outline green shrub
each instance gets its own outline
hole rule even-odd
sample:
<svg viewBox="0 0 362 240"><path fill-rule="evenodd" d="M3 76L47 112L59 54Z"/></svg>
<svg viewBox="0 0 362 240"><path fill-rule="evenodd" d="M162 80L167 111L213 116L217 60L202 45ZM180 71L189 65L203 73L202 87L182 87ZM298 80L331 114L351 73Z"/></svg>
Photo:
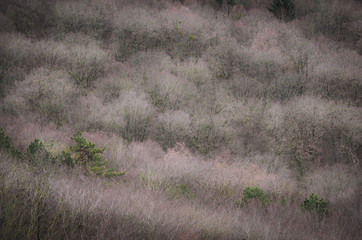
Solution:
<svg viewBox="0 0 362 240"><path fill-rule="evenodd" d="M72 157L70 152L66 150L64 150L59 154L58 158L61 164L67 165L69 167L73 167L75 166L75 162L73 158Z"/></svg>
<svg viewBox="0 0 362 240"><path fill-rule="evenodd" d="M305 198L305 199L301 205L301 207L302 209L310 212L317 215L321 219L325 216L329 214L329 211L327 207L328 206L328 202L321 198L320 200L319 198L316 194L312 193L309 198Z"/></svg>
<svg viewBox="0 0 362 240"><path fill-rule="evenodd" d="M14 157L18 159L22 159L23 158L23 154L13 146L12 146L11 142L11 138L6 135L3 128L0 127L0 150L7 152L13 156Z"/></svg>
<svg viewBox="0 0 362 240"><path fill-rule="evenodd" d="M56 156L50 152L49 148L53 145L52 141L50 145L45 145L47 144L43 141L37 138L35 138L28 146L26 150L25 157L26 160L32 163L55 163L56 159Z"/></svg>
<svg viewBox="0 0 362 240"><path fill-rule="evenodd" d="M243 197L241 201L239 199L236 203L238 207L242 207L249 203L252 200L257 200L261 202L264 205L270 202L270 200L267 194L264 193L263 189L262 189L258 187L251 188L253 187L245 187L243 191Z"/></svg>
<svg viewBox="0 0 362 240"><path fill-rule="evenodd" d="M11 138L6 135L3 129L4 128L0 128L0 146L2 150L9 151L11 147Z"/></svg>
<svg viewBox="0 0 362 240"><path fill-rule="evenodd" d="M100 176L112 177L113 176L120 176L125 174L125 171L117 172L111 168L106 168L104 165L108 162L102 159L101 154L104 152L105 148L99 148L95 147L95 144L91 142L87 142L83 136L82 138L82 133L78 130L75 135L72 139L76 142L76 145L69 147L72 153L72 157L75 164L83 166L87 170L96 174ZM68 153L64 153L65 162L69 162L69 166L70 165L74 164L68 161L70 161Z"/></svg>

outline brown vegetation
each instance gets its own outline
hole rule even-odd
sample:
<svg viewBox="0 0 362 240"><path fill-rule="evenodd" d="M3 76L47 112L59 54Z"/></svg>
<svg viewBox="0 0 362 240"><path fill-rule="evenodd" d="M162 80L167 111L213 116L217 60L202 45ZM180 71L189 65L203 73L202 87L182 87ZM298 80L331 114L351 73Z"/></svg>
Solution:
<svg viewBox="0 0 362 240"><path fill-rule="evenodd" d="M272 1L215 1L211 0L183 1L160 0L150 1L109 0L105 1L15 0L0 3L0 60L0 126L5 130L0 132L0 239L356 239L362 235L361 220L362 99L361 36L361 2L349 0L295 1L295 20L287 22L277 19L267 8ZM103 149L104 169L127 170L124 176L99 177L78 165L71 167L62 163L72 148L72 137L76 130L81 130L85 138ZM32 162L18 156L29 154L29 145L36 138L43 140L48 154L33 155L40 161ZM327 209L322 209L322 200L306 210L300 206L313 193L328 202ZM247 196L243 191L248 187L263 196Z"/></svg>

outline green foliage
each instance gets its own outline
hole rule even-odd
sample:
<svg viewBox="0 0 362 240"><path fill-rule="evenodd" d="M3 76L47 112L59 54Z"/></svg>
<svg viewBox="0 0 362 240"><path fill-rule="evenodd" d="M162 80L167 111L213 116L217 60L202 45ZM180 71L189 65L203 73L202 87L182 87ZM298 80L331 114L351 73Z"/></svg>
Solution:
<svg viewBox="0 0 362 240"><path fill-rule="evenodd" d="M45 146L44 142L37 138L35 138L34 141L31 142L28 146L26 152L29 155L34 155L39 152L45 150Z"/></svg>
<svg viewBox="0 0 362 240"><path fill-rule="evenodd" d="M28 146L26 150L25 156L26 160L27 160L32 163L40 163L49 162L54 163L56 159L54 155L49 151L49 148L54 144L46 145L45 142L44 142L37 138L35 138Z"/></svg>
<svg viewBox="0 0 362 240"><path fill-rule="evenodd" d="M243 197L241 201L239 199L236 203L236 204L238 207L242 207L249 203L251 200L255 200L254 199L259 201L264 205L270 202L270 200L267 194L264 193L263 189L256 187L253 188L248 186L249 187L244 188L243 193Z"/></svg>
<svg viewBox="0 0 362 240"><path fill-rule="evenodd" d="M7 152L13 156L14 157L18 159L22 159L23 158L23 154L13 146L12 146L11 142L11 138L6 135L3 128L0 127L0 150Z"/></svg>
<svg viewBox="0 0 362 240"><path fill-rule="evenodd" d="M93 172L100 176L112 177L113 176L120 176L125 174L125 171L117 172L111 168L107 168L104 166L108 161L103 160L100 154L104 152L105 148L99 148L95 147L95 144L91 142L87 142L87 141L82 135L81 131L78 130L75 135L72 139L76 142L76 146L71 146L70 149L72 153L72 157L75 164L80 165L87 169L91 172ZM68 153L64 153L65 163L70 161ZM68 164L72 166L72 163Z"/></svg>
<svg viewBox="0 0 362 240"><path fill-rule="evenodd" d="M293 20L295 17L295 7L294 0L274 0L272 1L270 8L267 9L272 12L279 20L283 19L287 21Z"/></svg>
<svg viewBox="0 0 362 240"><path fill-rule="evenodd" d="M319 199L319 198L316 194L312 193L309 198L305 198L305 199L301 205L301 208L314 214L315 214L321 219L325 216L329 214L329 211L327 207L328 205L328 201L325 201L323 198Z"/></svg>
<svg viewBox="0 0 362 240"><path fill-rule="evenodd" d="M76 145L70 147L71 152L64 150L59 153L53 152L50 150L54 143L47 144L43 141L37 138L34 139L28 146L24 154L11 145L11 141L10 137L6 136L4 130L0 127L0 150L6 151L19 160L25 160L33 164L56 163L64 164L70 167L74 167L75 165L79 165L96 174L96 175L108 177L125 175L125 171L116 171L112 168L106 168L107 161L102 159L100 155L104 152L105 148L96 148L94 143L88 142L82 136L81 132L78 130L72 139L76 142Z"/></svg>
<svg viewBox="0 0 362 240"><path fill-rule="evenodd" d="M76 146L71 146L70 149L74 154L73 156L77 164L84 166L85 166L89 163L101 160L101 156L98 154L102 154L104 152L105 148L96 148L94 143L88 142L86 140L82 135L81 131L78 130L75 135L75 136L70 138L76 142Z"/></svg>
<svg viewBox="0 0 362 240"><path fill-rule="evenodd" d="M11 147L11 138L6 135L3 128L0 128L0 146L2 150L4 150L9 151Z"/></svg>
<svg viewBox="0 0 362 240"><path fill-rule="evenodd" d="M72 157L70 152L65 150L63 150L58 157L59 160L61 164L64 164L70 167L74 167L75 165L74 159Z"/></svg>

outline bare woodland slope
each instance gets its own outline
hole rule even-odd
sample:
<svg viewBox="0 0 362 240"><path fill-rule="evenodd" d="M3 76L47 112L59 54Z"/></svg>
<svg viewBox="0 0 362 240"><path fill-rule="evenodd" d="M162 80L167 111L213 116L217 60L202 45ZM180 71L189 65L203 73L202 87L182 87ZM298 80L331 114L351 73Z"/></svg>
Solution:
<svg viewBox="0 0 362 240"><path fill-rule="evenodd" d="M285 8L280 9L280 19L269 10L275 1L218 1L206 0L202 1L52 0L3 0L0 4L0 239L338 239L358 239L362 234L362 181L361 177L362 139L362 10L360 1L345 0L285 1L293 5L293 18L285 14Z"/></svg>

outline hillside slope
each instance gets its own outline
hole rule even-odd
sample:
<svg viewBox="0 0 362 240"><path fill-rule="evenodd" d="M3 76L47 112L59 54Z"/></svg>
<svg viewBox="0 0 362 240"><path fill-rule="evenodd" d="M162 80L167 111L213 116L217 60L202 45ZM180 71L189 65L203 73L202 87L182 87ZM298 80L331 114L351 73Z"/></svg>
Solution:
<svg viewBox="0 0 362 240"><path fill-rule="evenodd" d="M19 0L1 2L0 55L0 162L0 239L356 239L362 234L361 219L362 180L361 175L362 143L362 61L360 41L361 4L357 1L295 1L295 19L291 21L279 20L267 9L272 1L233 1L221 3L217 1L66 1Z"/></svg>

